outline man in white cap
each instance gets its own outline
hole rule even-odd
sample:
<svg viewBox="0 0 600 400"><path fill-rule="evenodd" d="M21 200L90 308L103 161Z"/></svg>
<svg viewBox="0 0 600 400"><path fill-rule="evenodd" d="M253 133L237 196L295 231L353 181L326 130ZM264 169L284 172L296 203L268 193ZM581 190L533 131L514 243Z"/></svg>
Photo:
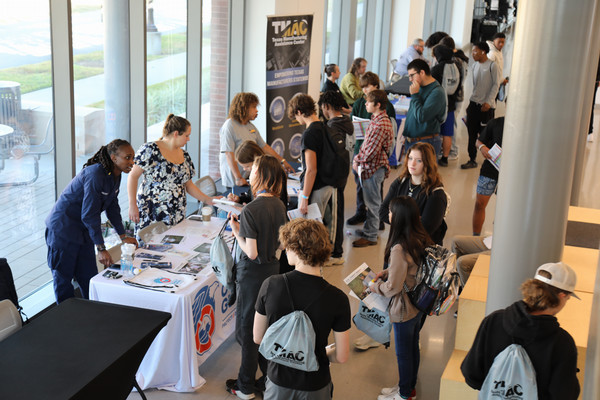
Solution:
<svg viewBox="0 0 600 400"><path fill-rule="evenodd" d="M505 309L493 312L482 321L473 344L461 366L461 370L468 385L475 389L480 390L497 355L504 351L510 344L518 344L525 350L535 371L538 399L550 399L573 400L578 398L580 390L577 374L577 351L573 338L559 324L555 315L563 309L570 297L579 298L575 293L577 279L574 270L563 262L544 264L537 269L534 279L527 280L521 286L523 300L514 303ZM502 399L509 388L499 388L503 392Z"/></svg>

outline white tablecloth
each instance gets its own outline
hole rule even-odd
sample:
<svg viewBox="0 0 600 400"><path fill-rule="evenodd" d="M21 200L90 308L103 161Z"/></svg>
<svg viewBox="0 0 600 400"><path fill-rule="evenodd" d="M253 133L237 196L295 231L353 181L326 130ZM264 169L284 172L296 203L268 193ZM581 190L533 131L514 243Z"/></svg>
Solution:
<svg viewBox="0 0 600 400"><path fill-rule="evenodd" d="M112 303L170 312L172 317L165 328L157 336L143 360L137 373L136 378L141 388L156 388L181 392L195 391L207 381L199 375L198 368L227 338L233 332L235 325L235 307L227 307L228 291L218 282L210 267L200 272L196 281L175 293L167 293L128 286L121 280L107 279L98 274L90 281L90 299ZM200 222L186 221L172 230L179 234L185 227L189 233L195 230L214 231L218 223L222 224L223 220L213 219L213 223L207 225ZM189 234L186 238L188 242L194 239Z"/></svg>

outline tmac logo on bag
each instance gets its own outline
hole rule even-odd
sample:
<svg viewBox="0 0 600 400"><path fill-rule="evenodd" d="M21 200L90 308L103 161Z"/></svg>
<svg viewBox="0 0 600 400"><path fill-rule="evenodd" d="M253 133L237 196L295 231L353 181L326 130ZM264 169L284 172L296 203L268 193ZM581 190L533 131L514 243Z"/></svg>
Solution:
<svg viewBox="0 0 600 400"><path fill-rule="evenodd" d="M365 305L362 302L360 306L361 308L361 312L360 317L369 321L381 327L388 322L386 316L378 311L374 309L370 309Z"/></svg>
<svg viewBox="0 0 600 400"><path fill-rule="evenodd" d="M296 351L289 351L284 348L281 344L275 342L273 348L274 349L269 350L272 356L281 359L287 363L292 364L303 365L305 358L304 352L300 350Z"/></svg>
<svg viewBox="0 0 600 400"><path fill-rule="evenodd" d="M514 384L507 388L506 386L506 382L502 380L503 381L494 381L494 386L490 393L491 396L503 399L519 400L521 399L525 400L523 396L523 387L519 384Z"/></svg>

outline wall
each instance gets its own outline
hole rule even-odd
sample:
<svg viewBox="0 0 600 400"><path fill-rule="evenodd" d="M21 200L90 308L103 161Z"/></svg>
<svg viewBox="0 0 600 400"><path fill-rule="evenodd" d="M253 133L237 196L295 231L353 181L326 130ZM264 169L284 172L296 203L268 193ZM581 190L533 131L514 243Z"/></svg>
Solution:
<svg viewBox="0 0 600 400"><path fill-rule="evenodd" d="M423 33L424 16L425 12L425 0L394 0L392 4L392 12L390 32L389 55L390 59L398 58L401 53L410 45L415 38L422 37ZM388 72L385 76L389 76L392 67L388 65Z"/></svg>
<svg viewBox="0 0 600 400"><path fill-rule="evenodd" d="M449 33L455 41L456 47L461 48L470 43L474 4L474 0L454 0L451 21L451 28Z"/></svg>

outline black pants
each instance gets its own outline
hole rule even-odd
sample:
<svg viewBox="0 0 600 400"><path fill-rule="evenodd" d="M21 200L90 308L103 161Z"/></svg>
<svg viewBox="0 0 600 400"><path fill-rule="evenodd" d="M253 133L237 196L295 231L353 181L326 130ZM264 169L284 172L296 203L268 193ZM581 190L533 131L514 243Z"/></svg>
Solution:
<svg viewBox="0 0 600 400"><path fill-rule="evenodd" d="M468 154L471 161L475 161L477 154L476 141L480 133L489 121L494 118L495 109L491 108L485 112L481 111L481 105L471 101L466 111L468 136Z"/></svg>
<svg viewBox="0 0 600 400"><path fill-rule="evenodd" d="M337 194L337 221L333 249L332 253L332 257L341 257L343 253L344 225L344 188L336 188ZM361 190L361 196L362 194L362 188Z"/></svg>
<svg viewBox="0 0 600 400"><path fill-rule="evenodd" d="M241 346L241 363L238 375L237 381L239 389L246 394L253 393L255 389L255 381L257 368L259 366L264 376L267 374L267 361L258 351L259 346L253 341L253 328L255 309L255 305L260 288L265 279L272 275L277 274L279 270L279 262L268 264L258 264L248 260L243 260L237 263L236 278L237 299L236 312L236 339Z"/></svg>

